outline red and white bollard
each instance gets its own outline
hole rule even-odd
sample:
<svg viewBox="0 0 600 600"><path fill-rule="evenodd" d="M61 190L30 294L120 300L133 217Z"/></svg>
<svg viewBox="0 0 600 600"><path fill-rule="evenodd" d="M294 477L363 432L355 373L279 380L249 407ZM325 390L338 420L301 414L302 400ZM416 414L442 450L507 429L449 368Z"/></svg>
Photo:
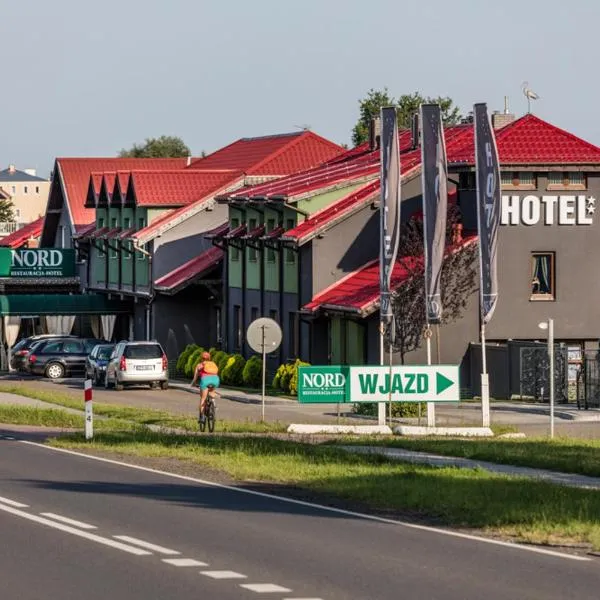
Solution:
<svg viewBox="0 0 600 600"><path fill-rule="evenodd" d="M92 395L92 380L86 379L84 383L85 416L85 439L89 440L93 438L93 418Z"/></svg>

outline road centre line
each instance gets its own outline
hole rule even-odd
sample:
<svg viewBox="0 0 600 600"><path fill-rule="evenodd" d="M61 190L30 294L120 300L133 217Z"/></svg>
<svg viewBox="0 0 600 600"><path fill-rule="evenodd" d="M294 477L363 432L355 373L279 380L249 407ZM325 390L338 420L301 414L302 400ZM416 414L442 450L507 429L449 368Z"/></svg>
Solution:
<svg viewBox="0 0 600 600"><path fill-rule="evenodd" d="M226 570L215 570L213 571L201 571L200 573L205 576L215 579L219 580L232 579L246 579L247 576L234 571Z"/></svg>
<svg viewBox="0 0 600 600"><path fill-rule="evenodd" d="M17 508L27 508L30 506L13 500L7 499L9 498L0 497L0 502Z"/></svg>
<svg viewBox="0 0 600 600"><path fill-rule="evenodd" d="M97 456L90 455L71 450L49 446L36 442L25 440L18 440L22 443L46 450L67 454L118 466L137 470L226 490L310 508L324 512L328 512L380 523L388 524L421 531L482 543L504 547L515 550L545 555L563 559L588 562L593 560L592 558L575 555L498 540L486 538L469 534L377 516L318 504L254 490L250 490L183 475L167 472Z"/></svg>
<svg viewBox="0 0 600 600"><path fill-rule="evenodd" d="M169 564L173 566L180 567L205 567L209 566L208 563L198 561L194 559L184 558L177 558L173 559L161 559L163 563Z"/></svg>
<svg viewBox="0 0 600 600"><path fill-rule="evenodd" d="M82 529L87 529L89 530L98 528L96 526L72 519L53 513L48 512L46 513L41 513L41 516L56 520Z"/></svg>
<svg viewBox="0 0 600 600"><path fill-rule="evenodd" d="M128 553L139 556L152 554L151 552L119 542L66 525L32 514L13 508L6 506L0 504L0 510L31 521L40 524L92 541L121 550Z"/></svg>
<svg viewBox="0 0 600 600"><path fill-rule="evenodd" d="M265 583L259 584L240 584L240 587L258 593L288 593L292 591L291 589L280 586L275 584Z"/></svg>
<svg viewBox="0 0 600 600"><path fill-rule="evenodd" d="M178 551L174 550L157 545L129 536L117 535L118 536L113 536L115 539L135 545L160 554L169 555L177 555L182 554Z"/></svg>

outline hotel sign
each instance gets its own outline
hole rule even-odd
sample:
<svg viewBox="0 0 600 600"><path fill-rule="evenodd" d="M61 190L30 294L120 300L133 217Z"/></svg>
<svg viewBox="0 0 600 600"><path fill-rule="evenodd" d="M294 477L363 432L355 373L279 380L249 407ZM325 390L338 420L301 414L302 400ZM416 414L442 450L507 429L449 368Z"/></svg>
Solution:
<svg viewBox="0 0 600 600"><path fill-rule="evenodd" d="M523 197L514 195L503 195L501 206L501 225L521 225L530 226L539 224L568 226L581 225L592 225L596 199L592 196L580 195L528 195Z"/></svg>
<svg viewBox="0 0 600 600"><path fill-rule="evenodd" d="M40 277L71 277L76 275L75 260L75 249L29 249L25 248L13 250L8 248L0 248L0 277L25 277L29 278Z"/></svg>

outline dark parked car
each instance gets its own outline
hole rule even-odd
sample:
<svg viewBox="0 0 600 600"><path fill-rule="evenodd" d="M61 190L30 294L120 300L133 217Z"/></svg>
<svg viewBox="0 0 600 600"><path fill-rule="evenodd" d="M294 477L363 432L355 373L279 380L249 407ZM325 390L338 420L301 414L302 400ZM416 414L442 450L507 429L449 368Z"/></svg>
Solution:
<svg viewBox="0 0 600 600"><path fill-rule="evenodd" d="M115 344L99 344L94 347L88 356L85 365L85 375L86 379L91 379L94 385L98 385L103 384L105 378L108 361L115 347Z"/></svg>
<svg viewBox="0 0 600 600"><path fill-rule="evenodd" d="M46 340L39 342L31 348L28 358L28 371L33 374L43 375L51 379L57 379L72 375L84 375L86 360L88 355L96 345L107 343L103 340L84 338L60 338L58 339Z"/></svg>
<svg viewBox="0 0 600 600"><path fill-rule="evenodd" d="M54 339L77 338L77 336L69 336L53 334L41 334L24 338L19 341L12 347L10 364L11 368L20 371L27 371L28 358L31 348L39 342Z"/></svg>

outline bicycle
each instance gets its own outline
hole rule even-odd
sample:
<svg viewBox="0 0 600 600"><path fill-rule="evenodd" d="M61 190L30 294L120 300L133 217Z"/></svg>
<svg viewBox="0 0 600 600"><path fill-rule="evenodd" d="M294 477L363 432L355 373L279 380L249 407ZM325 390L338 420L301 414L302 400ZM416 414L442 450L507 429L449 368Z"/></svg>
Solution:
<svg viewBox="0 0 600 600"><path fill-rule="evenodd" d="M218 395L215 390L215 386L210 384L207 388L208 392L204 408L199 420L199 427L201 432L205 431L207 424L209 432L214 432L216 416L216 406L214 397ZM205 419L201 419L203 415Z"/></svg>

